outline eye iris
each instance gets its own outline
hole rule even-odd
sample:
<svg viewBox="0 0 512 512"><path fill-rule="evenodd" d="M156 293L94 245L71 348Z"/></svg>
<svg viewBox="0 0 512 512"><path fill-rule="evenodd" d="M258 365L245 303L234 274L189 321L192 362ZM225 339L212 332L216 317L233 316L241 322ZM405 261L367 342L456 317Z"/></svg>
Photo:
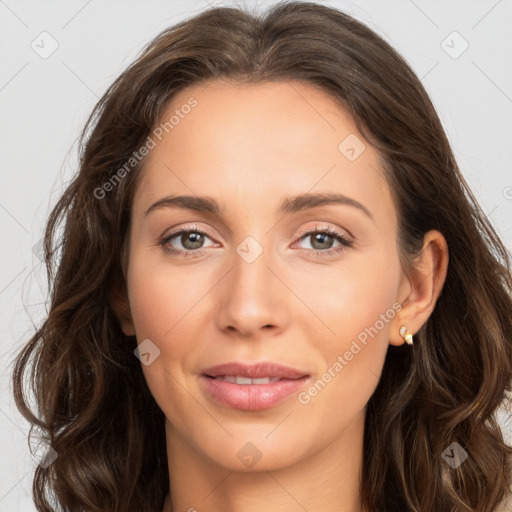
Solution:
<svg viewBox="0 0 512 512"><path fill-rule="evenodd" d="M326 233L317 233L312 235L311 236L313 241L312 246L313 248L318 250L330 248L332 244L332 235L330 235ZM318 242L320 243L320 247L316 246L317 241ZM326 239L328 240L327 245L326 243Z"/></svg>
<svg viewBox="0 0 512 512"><path fill-rule="evenodd" d="M196 249L200 247L204 241L204 236L200 233L190 232L188 233L183 233L180 240L183 246L188 250L192 250ZM189 245L189 242L191 242L192 246Z"/></svg>

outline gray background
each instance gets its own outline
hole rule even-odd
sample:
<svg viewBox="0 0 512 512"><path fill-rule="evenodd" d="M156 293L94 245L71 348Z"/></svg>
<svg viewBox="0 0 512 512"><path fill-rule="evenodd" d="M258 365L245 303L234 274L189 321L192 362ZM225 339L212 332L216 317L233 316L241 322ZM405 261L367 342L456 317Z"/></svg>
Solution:
<svg viewBox="0 0 512 512"><path fill-rule="evenodd" d="M38 459L29 454L27 439L28 426L14 408L9 385L12 362L17 352L44 316L46 283L39 247L43 226L50 209L76 169L76 140L89 112L106 88L133 59L140 48L161 30L212 5L232 5L233 2L100 0L30 1L0 0L0 40L1 56L0 79L0 174L0 315L2 328L0 332L0 512L35 511L31 496L31 478ZM508 248L512 250L512 0L506 0L372 0L355 2L327 1L321 3L338 7L364 21L392 44L410 63L431 96L451 141L463 173L479 201ZM512 427L503 420L504 431L510 441ZM248 5L259 4L262 8L272 2L244 2ZM53 46L59 45L53 54L47 55Z"/></svg>

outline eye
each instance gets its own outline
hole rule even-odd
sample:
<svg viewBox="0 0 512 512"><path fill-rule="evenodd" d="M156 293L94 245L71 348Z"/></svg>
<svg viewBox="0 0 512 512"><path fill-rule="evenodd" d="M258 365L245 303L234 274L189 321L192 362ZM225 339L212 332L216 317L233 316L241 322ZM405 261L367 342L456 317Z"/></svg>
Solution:
<svg viewBox="0 0 512 512"><path fill-rule="evenodd" d="M311 249L318 256L327 256L339 253L345 249L353 246L353 242L346 236L342 233L328 226L322 228L318 227L299 233L300 241L304 240L309 242L310 247L305 247L305 249ZM338 245L332 245L337 242Z"/></svg>
<svg viewBox="0 0 512 512"><path fill-rule="evenodd" d="M173 232L163 237L159 242L163 249L168 254L174 254L193 257L206 253L205 248L215 246L215 243L205 246L204 244L206 239L211 240L210 234L194 226L187 229L181 229ZM314 226L316 227L303 231L299 235L299 241L308 241L311 247L300 247L312 252L318 256L327 256L340 253L343 249L353 247L353 242L346 236L342 233L328 226L322 227Z"/></svg>
<svg viewBox="0 0 512 512"><path fill-rule="evenodd" d="M181 229L171 233L162 238L159 243L163 248L166 253L174 253L186 256L197 256L204 253L204 248L210 246L204 246L205 239L210 237L208 233L194 226L188 229Z"/></svg>

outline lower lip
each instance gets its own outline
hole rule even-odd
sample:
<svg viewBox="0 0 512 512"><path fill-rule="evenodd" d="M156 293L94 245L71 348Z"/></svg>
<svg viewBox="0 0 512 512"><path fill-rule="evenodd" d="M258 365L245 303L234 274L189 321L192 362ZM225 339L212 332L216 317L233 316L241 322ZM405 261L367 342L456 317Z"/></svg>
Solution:
<svg viewBox="0 0 512 512"><path fill-rule="evenodd" d="M209 394L219 403L226 406L237 409L255 411L270 408L282 402L291 396L299 392L306 384L310 377L303 377L299 379L284 379L279 381L266 384L249 384L245 385L233 383L218 379L215 379L201 375L200 379Z"/></svg>

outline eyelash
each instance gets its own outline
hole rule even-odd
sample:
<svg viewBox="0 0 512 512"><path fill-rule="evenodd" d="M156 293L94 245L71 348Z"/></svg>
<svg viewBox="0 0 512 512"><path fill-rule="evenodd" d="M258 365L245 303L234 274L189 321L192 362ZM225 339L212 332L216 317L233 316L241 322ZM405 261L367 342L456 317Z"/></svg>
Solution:
<svg viewBox="0 0 512 512"><path fill-rule="evenodd" d="M306 249L313 252L316 256L324 257L339 253L348 248L353 247L353 241L349 239L341 233L333 229L328 226L322 227L315 226L315 227L300 232L297 239L301 240L308 235L319 234L327 234L331 236L341 244L338 247L324 250ZM197 233L212 238L209 233L194 226L190 228L176 231L162 238L159 243L166 254L176 254L185 257L197 257L207 252L206 249L186 250L175 249L167 245L169 241L179 235L186 233Z"/></svg>

